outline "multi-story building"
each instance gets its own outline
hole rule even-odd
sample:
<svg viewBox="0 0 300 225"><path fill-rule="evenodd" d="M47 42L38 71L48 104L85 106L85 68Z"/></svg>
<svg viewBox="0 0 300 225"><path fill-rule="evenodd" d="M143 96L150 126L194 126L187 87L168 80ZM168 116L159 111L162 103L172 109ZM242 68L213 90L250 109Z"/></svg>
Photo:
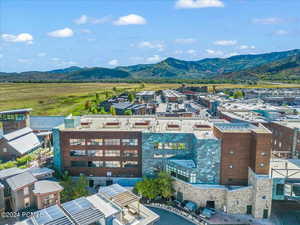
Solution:
<svg viewBox="0 0 300 225"><path fill-rule="evenodd" d="M153 176L159 171L165 170L178 180L177 190L178 196L182 196L187 199L188 194L182 191L182 186L189 185L193 187L203 187L210 194L206 200L215 202L233 198L237 195L245 196L250 199L259 192L259 188L254 187L255 182L267 183L265 191L272 193L271 181L268 176L271 145L271 132L261 124L257 126L246 123L215 123L211 121L194 118L178 118L131 116L133 117L119 116L98 116L69 117L65 120L65 124L54 129L54 163L56 168L60 170L67 170L75 177L82 173L86 174L90 182L90 186L96 186L118 182L117 178L139 178L143 176ZM268 216L270 211L259 210L255 204L245 200L240 209L234 213L244 213L246 209L246 203L253 207L252 215L259 217ZM209 200L209 196L214 195L209 189L213 187L228 189L230 195L218 195L219 199ZM266 199L268 207L270 205L271 197ZM221 208L225 205L215 203L217 208ZM229 191L235 189L236 194ZM250 189L244 192L243 188Z"/></svg>

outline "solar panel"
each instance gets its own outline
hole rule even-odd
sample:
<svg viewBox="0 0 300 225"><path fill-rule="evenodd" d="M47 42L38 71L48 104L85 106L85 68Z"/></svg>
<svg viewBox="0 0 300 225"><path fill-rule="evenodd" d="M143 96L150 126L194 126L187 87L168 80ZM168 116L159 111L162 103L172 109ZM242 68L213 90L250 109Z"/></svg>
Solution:
<svg viewBox="0 0 300 225"><path fill-rule="evenodd" d="M128 190L123 187L117 184L113 184L113 185L105 187L101 187L99 190L99 193L102 193L109 197L112 197L116 195L127 191Z"/></svg>
<svg viewBox="0 0 300 225"><path fill-rule="evenodd" d="M66 216L62 209L61 209L56 205L55 205L48 208L41 210L37 212L33 219L35 220L36 224L41 225L57 225L55 224L64 225L71 225L73 224Z"/></svg>

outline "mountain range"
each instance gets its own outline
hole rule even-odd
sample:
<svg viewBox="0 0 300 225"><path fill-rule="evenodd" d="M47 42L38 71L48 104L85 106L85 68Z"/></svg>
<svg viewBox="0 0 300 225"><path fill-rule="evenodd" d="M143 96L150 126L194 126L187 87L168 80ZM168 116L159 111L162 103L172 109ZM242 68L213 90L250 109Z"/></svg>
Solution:
<svg viewBox="0 0 300 225"><path fill-rule="evenodd" d="M72 82L85 81L99 81L105 79L131 80L164 79L203 79L255 80L272 80L295 79L300 79L300 49L286 51L267 53L263 54L239 55L226 58L210 58L194 61L187 61L169 57L169 58L155 64L143 64L128 66L117 67L113 69L98 67L86 68L88 67L72 67L48 71L30 71L18 73L10 73L0 72L0 82L11 82L16 81L20 82L37 81L68 81Z"/></svg>

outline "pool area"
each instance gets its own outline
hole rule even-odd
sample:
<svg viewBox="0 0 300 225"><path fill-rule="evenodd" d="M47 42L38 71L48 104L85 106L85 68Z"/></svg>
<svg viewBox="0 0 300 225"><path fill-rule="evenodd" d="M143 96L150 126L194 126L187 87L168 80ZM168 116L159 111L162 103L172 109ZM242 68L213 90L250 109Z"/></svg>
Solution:
<svg viewBox="0 0 300 225"><path fill-rule="evenodd" d="M157 225L194 225L194 224L177 215L165 210L151 207L149 207L151 210L160 216L160 220L156 223L154 224Z"/></svg>

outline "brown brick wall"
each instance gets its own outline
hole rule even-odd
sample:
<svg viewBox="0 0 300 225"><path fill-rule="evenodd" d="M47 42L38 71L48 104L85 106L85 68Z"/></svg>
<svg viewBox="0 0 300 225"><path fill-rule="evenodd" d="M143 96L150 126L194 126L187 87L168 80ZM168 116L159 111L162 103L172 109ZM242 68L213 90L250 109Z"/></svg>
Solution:
<svg viewBox="0 0 300 225"><path fill-rule="evenodd" d="M140 132L104 131L61 131L61 138L62 162L63 168L69 171L72 176L78 176L81 172L88 176L106 176L107 172L111 172L112 176L135 177L141 177L141 167L142 169L141 160L142 155L141 147L142 141ZM69 140L70 138L97 139L95 138L110 139L138 139L138 146L122 146L122 141L120 146L105 146L103 143L103 146L73 146L69 145ZM138 168L100 168L78 167L71 167L71 161L121 161L138 161ZM74 156L70 156L70 150L90 150L121 150L121 157L106 157ZM122 157L123 150L131 150L138 150L138 157Z"/></svg>
<svg viewBox="0 0 300 225"><path fill-rule="evenodd" d="M267 174L269 169L270 146L271 140L271 134L259 134L248 132L222 132L216 128L214 128L214 133L217 138L221 139L221 157L220 176L220 180L221 184L228 185L243 185L247 184L248 176L248 167L252 168L252 169L258 173ZM259 163L264 163L264 167L259 167ZM267 152L263 157L261 154L261 152Z"/></svg>

